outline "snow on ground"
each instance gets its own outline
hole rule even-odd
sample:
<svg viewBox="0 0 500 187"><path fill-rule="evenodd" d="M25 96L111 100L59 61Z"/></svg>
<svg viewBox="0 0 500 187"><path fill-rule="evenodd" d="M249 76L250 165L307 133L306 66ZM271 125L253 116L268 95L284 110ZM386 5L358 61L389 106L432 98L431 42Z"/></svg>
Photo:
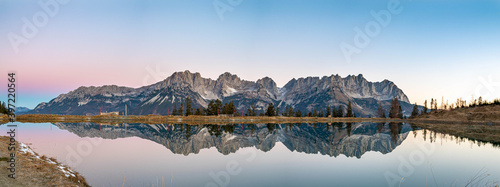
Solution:
<svg viewBox="0 0 500 187"><path fill-rule="evenodd" d="M33 152L28 146L23 143L21 143L19 144L20 148L19 151L25 153L31 153L29 154L34 155L35 158L40 159L40 157Z"/></svg>
<svg viewBox="0 0 500 187"><path fill-rule="evenodd" d="M50 164L54 164L63 172L66 177L73 176L71 177L76 177L75 172L63 165L55 162L48 158L47 158L44 160L30 148L25 144L20 142L19 143L19 152L32 154L30 155L34 156L31 158L35 158L46 162Z"/></svg>

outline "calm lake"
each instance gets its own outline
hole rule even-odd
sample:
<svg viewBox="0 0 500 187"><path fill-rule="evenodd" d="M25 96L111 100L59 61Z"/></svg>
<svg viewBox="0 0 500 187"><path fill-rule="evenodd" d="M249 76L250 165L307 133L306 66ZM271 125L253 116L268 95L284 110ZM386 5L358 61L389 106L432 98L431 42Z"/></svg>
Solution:
<svg viewBox="0 0 500 187"><path fill-rule="evenodd" d="M55 158L59 161L68 165L83 175L89 184L93 186L143 186L317 186L464 186L468 184L474 186L490 186L500 180L500 151L499 146L416 128L406 123L349 123L287 124L216 125L120 124L114 125L90 123L17 123L17 140L28 144L35 152ZM7 135L8 128L5 124L0 126L1 135Z"/></svg>

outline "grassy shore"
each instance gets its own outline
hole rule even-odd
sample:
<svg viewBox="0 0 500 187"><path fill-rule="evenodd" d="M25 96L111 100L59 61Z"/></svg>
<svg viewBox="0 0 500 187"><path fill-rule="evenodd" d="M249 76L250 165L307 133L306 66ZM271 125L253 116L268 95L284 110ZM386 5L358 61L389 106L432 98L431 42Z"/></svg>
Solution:
<svg viewBox="0 0 500 187"><path fill-rule="evenodd" d="M21 122L31 122L35 123L46 122L66 122L70 123L83 122L108 123L143 123L147 124L170 123L178 123L198 125L201 124L232 124L236 123L243 124L266 123L316 123L339 122L402 122L406 120L400 119L368 118L341 118L319 117L287 117L277 116L273 117L261 116L226 117L216 116L173 116L151 115L136 116L134 115L125 116L111 115L84 116L72 115L55 115L33 114L28 115L21 115L16 117L16 121Z"/></svg>
<svg viewBox="0 0 500 187"><path fill-rule="evenodd" d="M470 107L453 109L451 110L441 110L433 111L419 116L414 120L423 121L434 121L467 122L500 122L500 105L486 105L484 106Z"/></svg>
<svg viewBox="0 0 500 187"><path fill-rule="evenodd" d="M8 117L6 115L2 114L0 114L0 124L7 123L8 121Z"/></svg>
<svg viewBox="0 0 500 187"><path fill-rule="evenodd" d="M413 124L419 127L432 130L437 132L454 135L466 138L493 143L500 144L500 105L487 105L483 106L471 107L452 109L454 110L441 110L433 111L427 114L421 115L412 120Z"/></svg>
<svg viewBox="0 0 500 187"><path fill-rule="evenodd" d="M31 150L27 145L17 142L16 146L15 169L15 179L9 178L10 171L6 169L10 164L10 152L8 152L6 147L1 149L0 150L0 167L2 168L0 171L0 186L56 186L89 186L81 175L60 163L53 158L49 158L43 155L40 155ZM10 142L10 138L5 136L0 136L0 145L8 145Z"/></svg>
<svg viewBox="0 0 500 187"><path fill-rule="evenodd" d="M244 124L259 123L318 123L341 122L404 122L430 124L453 124L457 125L464 124L477 124L500 125L500 105L488 105L478 107L462 108L450 110L441 110L433 111L427 114L421 115L413 119L400 119L378 118L343 118L321 117L293 117L275 116L271 117L263 116L249 116L233 117L211 116L180 116L148 115L131 115L127 116L111 115L82 116L78 115L56 115L38 114L20 115L16 117L16 121L21 122L30 122L34 123L47 122L66 122L70 123L83 122L108 123L143 123L147 124L170 123L178 123L198 125L201 124L229 124L240 123ZM0 121L5 123L9 121L6 115L0 117Z"/></svg>

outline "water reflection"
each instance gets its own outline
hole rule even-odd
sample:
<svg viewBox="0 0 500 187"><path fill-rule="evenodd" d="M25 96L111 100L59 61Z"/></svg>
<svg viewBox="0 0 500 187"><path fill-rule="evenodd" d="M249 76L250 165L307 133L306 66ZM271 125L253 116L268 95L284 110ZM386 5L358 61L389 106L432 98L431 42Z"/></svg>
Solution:
<svg viewBox="0 0 500 187"><path fill-rule="evenodd" d="M20 133L19 141L29 143L36 152L58 159L83 174L91 185L98 186L143 186L156 185L157 178L173 179L172 186L205 186L215 181L210 173L226 171L228 163L238 163L241 168L240 175L231 175L229 186L386 186L391 184L405 186L464 186L482 171L491 177L479 183L500 179L500 152L498 144L492 144L418 128L408 123L346 123L284 124L250 124L210 125L128 124L64 123L46 124L19 124ZM401 166L411 166L413 172L401 172ZM0 125L0 132L7 132L7 125ZM394 182L386 177L387 172L393 175ZM253 158L250 162L249 155Z"/></svg>
<svg viewBox="0 0 500 187"><path fill-rule="evenodd" d="M306 123L296 124L247 124L213 125L159 124L121 124L111 125L91 123L54 123L61 129L65 129L81 137L98 137L106 139L112 139L130 137L138 137L159 143L176 154L188 155L192 153L197 154L202 149L214 147L221 153L225 155L236 152L240 148L253 147L266 152L272 149L277 142L282 142L289 150L306 153L327 155L336 157L341 154L351 157L359 158L368 151L376 151L384 154L392 151L405 140L412 128L410 124L402 123L316 123L310 124Z"/></svg>

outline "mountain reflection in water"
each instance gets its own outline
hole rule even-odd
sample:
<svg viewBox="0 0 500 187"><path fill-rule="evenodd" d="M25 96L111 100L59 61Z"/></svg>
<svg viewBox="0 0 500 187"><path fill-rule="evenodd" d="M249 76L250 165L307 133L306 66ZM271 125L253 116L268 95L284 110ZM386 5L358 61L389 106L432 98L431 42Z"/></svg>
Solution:
<svg viewBox="0 0 500 187"><path fill-rule="evenodd" d="M192 153L197 154L203 149L214 147L221 153L225 155L236 152L239 148L254 147L265 152L272 149L277 142L282 142L289 150L311 154L322 154L336 157L341 154L351 157L359 158L368 151L375 151L385 154L392 151L405 140L413 126L406 123L367 123L318 123L308 124L304 123L298 124L245 124L223 125L199 125L173 124L126 124L108 125L93 123L54 123L61 129L65 129L81 137L98 137L106 139L113 139L129 137L137 137L150 140L159 143L176 154L188 155Z"/></svg>

